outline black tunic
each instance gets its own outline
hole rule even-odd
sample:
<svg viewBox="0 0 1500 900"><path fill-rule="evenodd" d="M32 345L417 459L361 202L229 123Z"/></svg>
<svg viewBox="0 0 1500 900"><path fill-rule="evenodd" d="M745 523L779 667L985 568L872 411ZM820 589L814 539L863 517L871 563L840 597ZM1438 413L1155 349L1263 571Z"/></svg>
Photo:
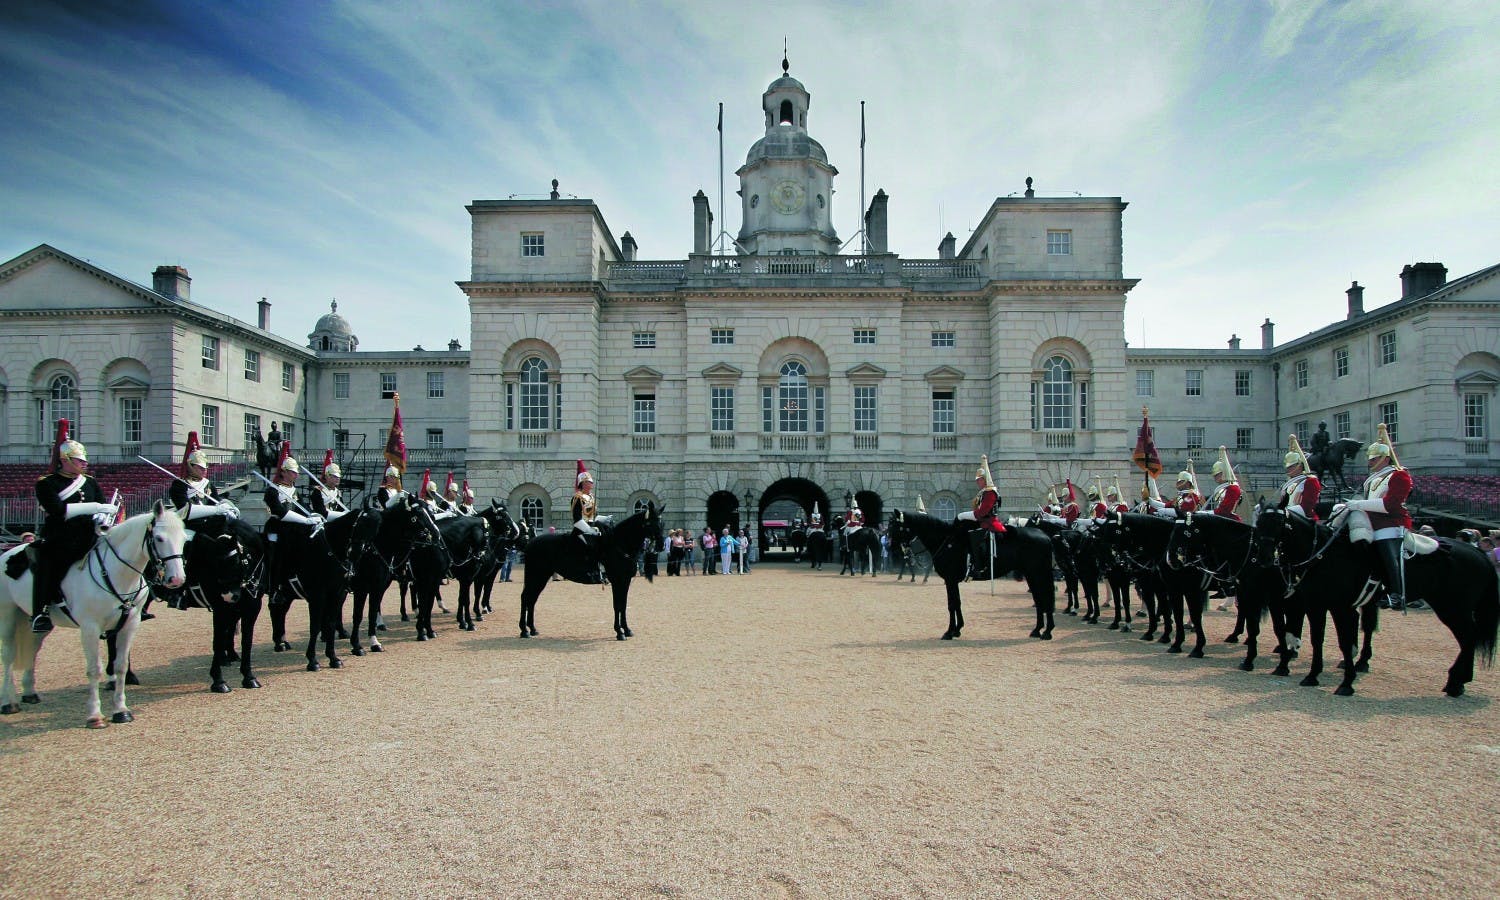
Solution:
<svg viewBox="0 0 1500 900"><path fill-rule="evenodd" d="M106 499L101 488L91 476L83 474L81 487L63 499L58 494L69 488L76 479L56 472L39 479L36 484L36 494L39 504L46 513L40 532L40 538L48 544L48 552L58 554L53 558L65 565L70 565L80 559L95 543L96 535L92 516L78 516L68 520L66 506L71 503L105 503Z"/></svg>
<svg viewBox="0 0 1500 900"><path fill-rule="evenodd" d="M169 489L169 498L175 507L186 513L190 504L215 505L221 496L211 481L207 481L200 492L194 492L184 480L174 480ZM214 502L210 503L204 500L204 495Z"/></svg>
<svg viewBox="0 0 1500 900"><path fill-rule="evenodd" d="M341 496L330 505L323 491L315 488L311 494L311 511L326 518L332 513L348 512L347 507L342 500Z"/></svg>

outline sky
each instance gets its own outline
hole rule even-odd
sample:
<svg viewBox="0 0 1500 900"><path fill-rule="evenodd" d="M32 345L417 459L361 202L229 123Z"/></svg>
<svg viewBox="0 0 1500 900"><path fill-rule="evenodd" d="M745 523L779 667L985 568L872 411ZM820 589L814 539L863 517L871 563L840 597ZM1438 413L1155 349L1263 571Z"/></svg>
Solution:
<svg viewBox="0 0 1500 900"><path fill-rule="evenodd" d="M556 177L563 195L594 199L616 237L630 230L644 259L683 259L691 249L692 197L701 188L719 209L718 103L724 103L726 230L739 230L735 170L764 130L760 95L780 71L784 39L792 73L812 94L807 126L839 170L832 216L843 239L859 229L860 102L866 103L866 191L890 194L889 248L905 258L933 258L946 231L963 243L996 197L1022 192L1030 175L1040 196L1118 196L1124 199L1124 272L1141 283L1127 295L1125 337L1135 347L1223 347L1232 333L1259 347L1259 324L1270 317L1281 343L1344 317L1350 281L1365 284L1367 309L1398 299L1401 267L1420 260L1445 263L1451 279L1500 262L1500 4L1489 2L921 2L717 2L169 2L165 0L39 0L7 4L0 54L0 260L46 243L146 286L156 265L186 266L194 300L253 324L261 296L273 302L272 330L301 342L334 298L367 349L443 348L453 337L468 346L468 302L455 283L469 277L469 201L543 197Z"/></svg>

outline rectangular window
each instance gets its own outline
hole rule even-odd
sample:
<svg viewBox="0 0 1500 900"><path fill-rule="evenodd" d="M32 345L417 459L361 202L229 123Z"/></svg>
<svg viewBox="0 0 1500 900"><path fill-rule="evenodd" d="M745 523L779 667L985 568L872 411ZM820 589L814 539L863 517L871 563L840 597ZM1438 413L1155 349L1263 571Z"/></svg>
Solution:
<svg viewBox="0 0 1500 900"><path fill-rule="evenodd" d="M656 342L656 333L653 331L635 331L633 334L633 349L655 349L657 345Z"/></svg>
<svg viewBox="0 0 1500 900"><path fill-rule="evenodd" d="M1298 438L1299 443L1305 447L1308 444L1310 433L1308 420L1302 420L1294 423L1294 431Z"/></svg>
<svg viewBox="0 0 1500 900"><path fill-rule="evenodd" d="M825 432L825 397L824 388L815 386L812 390L813 412L813 432L821 434Z"/></svg>
<svg viewBox="0 0 1500 900"><path fill-rule="evenodd" d="M853 343L857 345L872 345L876 343L876 329L872 328L855 328L853 331Z"/></svg>
<svg viewBox="0 0 1500 900"><path fill-rule="evenodd" d="M1251 396L1251 380L1252 374L1250 370L1236 370L1235 375L1235 392L1236 396L1245 397Z"/></svg>
<svg viewBox="0 0 1500 900"><path fill-rule="evenodd" d="M553 383L553 396L554 430L562 431L562 401L563 397L561 380Z"/></svg>
<svg viewBox="0 0 1500 900"><path fill-rule="evenodd" d="M1378 337L1381 365L1388 365L1394 363L1397 357L1396 335L1394 331L1381 333Z"/></svg>
<svg viewBox="0 0 1500 900"><path fill-rule="evenodd" d="M296 446L296 427L295 423L288 421L282 421L281 426L283 436L283 440L295 448Z"/></svg>
<svg viewBox="0 0 1500 900"><path fill-rule="evenodd" d="M775 424L775 409L773 388L765 385L762 389L762 431L768 433L773 432Z"/></svg>
<svg viewBox="0 0 1500 900"><path fill-rule="evenodd" d="M1204 446L1205 430L1203 426L1189 426L1186 430L1186 449L1191 450L1201 449Z"/></svg>
<svg viewBox="0 0 1500 900"><path fill-rule="evenodd" d="M442 399L445 395L445 376L443 372L427 372L427 396L431 399Z"/></svg>
<svg viewBox="0 0 1500 900"><path fill-rule="evenodd" d="M143 399L136 397L120 398L121 434L121 440L124 445L138 445L142 443L143 427Z"/></svg>
<svg viewBox="0 0 1500 900"><path fill-rule="evenodd" d="M951 390L933 390L931 395L932 415L932 433L937 434L950 435L956 433L956 409L955 392Z"/></svg>
<svg viewBox="0 0 1500 900"><path fill-rule="evenodd" d="M1235 447L1237 451L1242 453L1250 451L1253 447L1254 431L1252 428L1237 428Z"/></svg>
<svg viewBox="0 0 1500 900"><path fill-rule="evenodd" d="M397 392L397 377L396 373L380 373L379 377L380 383L380 393L381 399L392 399Z"/></svg>
<svg viewBox="0 0 1500 900"><path fill-rule="evenodd" d="M710 343L714 345L733 345L735 342L735 330L732 328L710 328Z"/></svg>
<svg viewBox="0 0 1500 900"><path fill-rule="evenodd" d="M1299 360L1294 365L1294 387L1299 390L1304 389L1308 386L1308 360Z"/></svg>
<svg viewBox="0 0 1500 900"><path fill-rule="evenodd" d="M255 449L255 435L259 432L260 426L260 415L245 413L243 417L243 445L245 449Z"/></svg>
<svg viewBox="0 0 1500 900"><path fill-rule="evenodd" d="M956 332L952 330L931 331L931 347L936 348L951 348L956 347Z"/></svg>
<svg viewBox="0 0 1500 900"><path fill-rule="evenodd" d="M1080 382L1078 385L1079 409L1079 426L1080 430L1088 430L1089 426L1089 382Z"/></svg>
<svg viewBox="0 0 1500 900"><path fill-rule="evenodd" d="M514 429L515 404L515 386L512 382L505 385L505 429L510 430Z"/></svg>
<svg viewBox="0 0 1500 900"><path fill-rule="evenodd" d="M1136 372L1136 392L1138 397L1154 397L1154 370L1150 369L1143 369Z"/></svg>
<svg viewBox="0 0 1500 900"><path fill-rule="evenodd" d="M444 433L443 429L426 429L427 449L432 450L440 450L444 448Z"/></svg>
<svg viewBox="0 0 1500 900"><path fill-rule="evenodd" d="M202 367L215 370L219 369L219 355L220 343L219 338L204 334L202 342Z"/></svg>
<svg viewBox="0 0 1500 900"><path fill-rule="evenodd" d="M1399 442L1398 425L1398 406L1397 402L1379 404L1379 421L1385 423L1390 439L1394 442Z"/></svg>
<svg viewBox="0 0 1500 900"><path fill-rule="evenodd" d="M350 443L350 434L348 430L335 430L333 434L334 440L334 449L336 457L342 458L348 454Z"/></svg>
<svg viewBox="0 0 1500 900"><path fill-rule="evenodd" d="M540 232L523 232L521 236L521 257L544 257L545 251L544 234Z"/></svg>
<svg viewBox="0 0 1500 900"><path fill-rule="evenodd" d="M260 354L257 350L245 349L245 357L244 376L247 381L260 382Z"/></svg>
<svg viewBox="0 0 1500 900"><path fill-rule="evenodd" d="M282 362L282 377L281 379L283 391L291 392L295 390L295 367L292 363Z"/></svg>
<svg viewBox="0 0 1500 900"><path fill-rule="evenodd" d="M524 431L544 431L549 430L551 416L549 402L550 385L545 381L523 381L520 386L520 428Z"/></svg>
<svg viewBox="0 0 1500 900"><path fill-rule="evenodd" d="M1185 396L1202 396L1203 370L1196 370L1188 369L1185 374Z"/></svg>
<svg viewBox="0 0 1500 900"><path fill-rule="evenodd" d="M1334 370L1336 378L1346 377L1349 372L1349 353L1347 347L1341 347L1334 350Z"/></svg>
<svg viewBox="0 0 1500 900"><path fill-rule="evenodd" d="M1030 384L1030 410L1031 428L1035 431L1041 428L1039 396L1041 386L1040 382L1032 381Z"/></svg>
<svg viewBox="0 0 1500 900"><path fill-rule="evenodd" d="M1351 433L1351 414L1348 412L1335 413L1334 420L1334 439L1337 440L1349 437Z"/></svg>
<svg viewBox="0 0 1500 900"><path fill-rule="evenodd" d="M876 386L856 386L853 390L853 431L858 432L877 432L877 413L876 409L877 391Z"/></svg>
<svg viewBox="0 0 1500 900"><path fill-rule="evenodd" d="M656 394L635 394L633 399L632 422L632 433L637 434L656 434Z"/></svg>
<svg viewBox="0 0 1500 900"><path fill-rule="evenodd" d="M349 373L333 373L333 393L334 399L344 400L350 398L350 377Z"/></svg>
<svg viewBox="0 0 1500 900"><path fill-rule="evenodd" d="M200 422L201 442L203 446L217 446L218 440L219 408L214 405L202 405Z"/></svg>
<svg viewBox="0 0 1500 900"><path fill-rule="evenodd" d="M734 387L711 387L710 407L711 430L717 432L731 432L735 430L734 402Z"/></svg>
<svg viewBox="0 0 1500 900"><path fill-rule="evenodd" d="M1463 427L1465 440L1483 440L1487 438L1487 395L1480 393L1466 393L1464 397L1464 416Z"/></svg>
<svg viewBox="0 0 1500 900"><path fill-rule="evenodd" d="M1050 229L1046 231L1047 255L1071 255L1071 230L1060 230Z"/></svg>

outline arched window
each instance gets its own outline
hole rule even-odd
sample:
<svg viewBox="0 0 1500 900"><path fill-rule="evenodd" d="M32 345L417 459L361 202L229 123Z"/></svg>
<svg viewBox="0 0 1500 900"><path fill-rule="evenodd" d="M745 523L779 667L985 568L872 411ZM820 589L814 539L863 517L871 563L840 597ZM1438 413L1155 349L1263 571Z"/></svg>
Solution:
<svg viewBox="0 0 1500 900"><path fill-rule="evenodd" d="M523 361L520 368L520 426L522 430L549 430L550 424L549 393L549 367L547 362L540 357L532 356Z"/></svg>
<svg viewBox="0 0 1500 900"><path fill-rule="evenodd" d="M70 375L60 374L51 379L42 424L42 440L49 443L55 436L55 429L58 418L67 418L70 423L70 436L77 439L81 431L79 420L79 398L76 383Z"/></svg>
<svg viewBox="0 0 1500 900"><path fill-rule="evenodd" d="M1042 429L1071 429L1073 425L1074 385L1072 363L1064 356L1052 356L1043 363L1042 404Z"/></svg>
<svg viewBox="0 0 1500 900"><path fill-rule="evenodd" d="M541 533L544 527L544 507L541 499L534 496L528 496L522 499L520 507L522 519L527 523L534 533Z"/></svg>
<svg viewBox="0 0 1500 900"><path fill-rule="evenodd" d="M935 496L931 509L931 514L940 520L949 521L955 519L957 514L957 503L953 497L945 495Z"/></svg>
<svg viewBox="0 0 1500 900"><path fill-rule="evenodd" d="M794 123L794 111L792 102L789 100L783 100L780 106L779 124L788 125Z"/></svg>
<svg viewBox="0 0 1500 900"><path fill-rule="evenodd" d="M804 433L808 431L808 383L806 366L799 361L792 360L782 364L778 385L779 431L785 433Z"/></svg>
<svg viewBox="0 0 1500 900"><path fill-rule="evenodd" d="M633 511L635 513L641 513L648 510L650 503L649 498L641 497L634 500Z"/></svg>

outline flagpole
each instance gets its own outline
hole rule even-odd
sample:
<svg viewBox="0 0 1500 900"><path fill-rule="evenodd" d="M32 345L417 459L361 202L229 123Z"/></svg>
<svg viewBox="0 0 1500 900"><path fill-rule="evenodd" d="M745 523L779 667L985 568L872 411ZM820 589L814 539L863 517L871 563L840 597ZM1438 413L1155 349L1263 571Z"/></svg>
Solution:
<svg viewBox="0 0 1500 900"><path fill-rule="evenodd" d="M860 207L859 218L862 236L862 255L869 255L869 247L867 222L865 217L867 213L865 186L865 148L866 140L865 117L865 101L861 100L860 175Z"/></svg>
<svg viewBox="0 0 1500 900"><path fill-rule="evenodd" d="M725 189L724 162L723 113L723 103L721 100L718 105L718 122L717 126L719 149L719 224L722 233L724 230L724 193ZM722 247L722 241L716 238L710 252L718 247Z"/></svg>

